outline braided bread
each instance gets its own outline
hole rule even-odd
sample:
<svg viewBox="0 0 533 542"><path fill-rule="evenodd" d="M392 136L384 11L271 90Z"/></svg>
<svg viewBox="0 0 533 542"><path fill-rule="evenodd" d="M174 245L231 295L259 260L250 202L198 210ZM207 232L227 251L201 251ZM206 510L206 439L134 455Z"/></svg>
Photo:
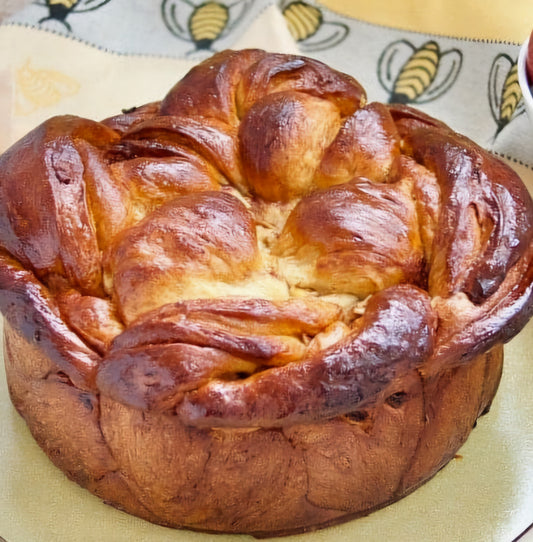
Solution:
<svg viewBox="0 0 533 542"><path fill-rule="evenodd" d="M52 117L0 156L0 307L5 317L6 372L12 401L51 460L71 478L112 505L159 524L215 532L239 532L263 536L299 532L364 515L411 492L448 462L467 438L478 416L488 410L500 379L503 344L517 334L533 313L533 203L520 178L506 165L441 122L405 105L367 104L364 90L356 80L310 58L248 50L220 52L191 70L163 99L98 122L71 116Z"/></svg>

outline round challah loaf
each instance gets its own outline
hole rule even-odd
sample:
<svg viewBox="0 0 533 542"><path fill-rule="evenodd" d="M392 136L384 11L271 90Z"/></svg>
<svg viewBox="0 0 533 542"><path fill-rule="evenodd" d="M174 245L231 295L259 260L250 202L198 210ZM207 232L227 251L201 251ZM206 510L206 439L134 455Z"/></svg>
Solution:
<svg viewBox="0 0 533 542"><path fill-rule="evenodd" d="M303 531L363 515L401 498L427 480L453 457L482 413L487 412L501 376L502 345L520 331L532 313L533 203L520 178L506 165L446 125L408 106L368 103L359 82L310 58L246 50L220 52L191 70L163 99L100 122L70 116L52 117L0 156L0 305L5 318L5 362L11 400L50 459L71 478L112 505L159 524L215 532L237 532L265 536Z"/></svg>

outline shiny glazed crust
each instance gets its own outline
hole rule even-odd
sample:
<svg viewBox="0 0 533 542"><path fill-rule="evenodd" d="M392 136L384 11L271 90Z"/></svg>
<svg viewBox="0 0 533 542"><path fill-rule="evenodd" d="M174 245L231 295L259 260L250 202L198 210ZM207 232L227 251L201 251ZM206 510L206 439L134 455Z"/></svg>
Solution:
<svg viewBox="0 0 533 542"><path fill-rule="evenodd" d="M501 374L502 344L517 334L532 314L533 202L514 171L442 123L404 105L367 104L364 90L354 79L308 58L246 50L221 52L190 71L163 99L99 123L71 116L52 118L0 156L0 304L6 320L6 368L11 398L45 452L69 477L113 505L160 524L217 532L243 532L261 536L303 531L366 514L411 492L451 459L492 400Z"/></svg>

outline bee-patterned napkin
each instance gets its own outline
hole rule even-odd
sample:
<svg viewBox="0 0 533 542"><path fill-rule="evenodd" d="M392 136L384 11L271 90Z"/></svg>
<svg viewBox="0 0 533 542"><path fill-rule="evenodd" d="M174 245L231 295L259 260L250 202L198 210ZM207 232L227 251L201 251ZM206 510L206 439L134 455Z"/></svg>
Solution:
<svg viewBox="0 0 533 542"><path fill-rule="evenodd" d="M312 56L356 77L365 86L370 101L393 101L411 104L441 119L509 162L533 190L533 131L526 115L516 73L519 48L533 26L532 0L426 0L376 0L372 2L357 0L84 0L37 0L0 25L0 152L47 117L66 113L100 119L130 107L159 99L188 69L214 52L229 48L253 47ZM368 517L336 527L287 539L293 542L403 541L446 542L511 542L533 522L533 373L530 362L532 324L506 347L507 362L502 383L490 415L482 418L458 457L428 483L403 500ZM134 541L175 542L249 541L249 537L209 535L164 529L112 509L66 479L39 450L9 402L5 380L0 369L0 542L127 542Z"/></svg>
<svg viewBox="0 0 533 542"><path fill-rule="evenodd" d="M104 81L92 80L92 72L70 52L82 43L115 58L118 71L140 57L161 64L164 59L178 61L169 82L194 63L221 49L261 45L268 49L300 51L353 75L364 84L371 100L408 102L440 118L495 153L529 167L533 165L532 139L517 79L516 66L519 48L533 26L533 4L528 0L515 0L512 6L505 0L429 2L380 0L376 2L325 0L322 4L298 0L86 0L39 0L7 21L2 29L3 41L0 56L0 69L11 70L14 84L13 135L19 136L18 123L27 128L33 119L60 110L86 91L99 100L98 90L110 76L104 73ZM145 81L139 81L134 71L131 76L132 92L124 93L120 83L110 104L126 106L131 98L148 99ZM46 36L63 36L63 51L49 56L39 45ZM18 49L29 29L33 30L31 44L24 44L24 59ZM76 73L76 68L83 68L86 81ZM96 58L92 66L100 76Z"/></svg>

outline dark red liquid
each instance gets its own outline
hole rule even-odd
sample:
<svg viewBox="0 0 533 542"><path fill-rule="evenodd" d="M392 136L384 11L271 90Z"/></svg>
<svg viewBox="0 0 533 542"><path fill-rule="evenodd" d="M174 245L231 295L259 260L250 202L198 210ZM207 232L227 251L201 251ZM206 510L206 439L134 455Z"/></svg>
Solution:
<svg viewBox="0 0 533 542"><path fill-rule="evenodd" d="M529 42L528 46L528 50L526 58L526 71L529 83L531 86L533 83L533 31L532 33Z"/></svg>

